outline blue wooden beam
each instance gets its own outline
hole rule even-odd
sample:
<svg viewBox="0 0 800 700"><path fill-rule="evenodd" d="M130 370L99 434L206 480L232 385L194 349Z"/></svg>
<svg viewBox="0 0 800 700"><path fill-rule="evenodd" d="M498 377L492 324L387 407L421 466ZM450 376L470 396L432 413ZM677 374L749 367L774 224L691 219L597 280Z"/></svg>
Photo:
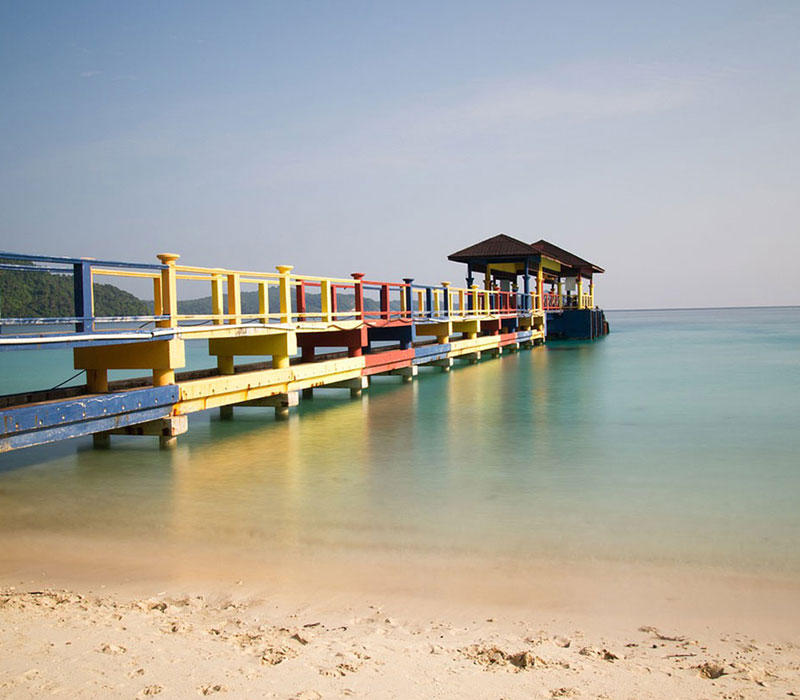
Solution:
<svg viewBox="0 0 800 700"><path fill-rule="evenodd" d="M179 399L179 388L174 385L162 387L150 387L106 394L78 396L60 400L16 406L0 410L0 452L99 432L167 417L171 412L172 407Z"/></svg>

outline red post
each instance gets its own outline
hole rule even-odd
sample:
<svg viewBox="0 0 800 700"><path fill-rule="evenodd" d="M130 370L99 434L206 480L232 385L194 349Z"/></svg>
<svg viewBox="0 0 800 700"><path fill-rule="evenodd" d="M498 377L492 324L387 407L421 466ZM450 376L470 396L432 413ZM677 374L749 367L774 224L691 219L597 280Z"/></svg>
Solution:
<svg viewBox="0 0 800 700"><path fill-rule="evenodd" d="M385 283L381 285L380 292L381 318L388 320L390 317L389 288L389 283Z"/></svg>
<svg viewBox="0 0 800 700"><path fill-rule="evenodd" d="M364 321L363 305L364 307L363 300L364 302L362 280L365 275L362 273L351 273L351 275L354 279L355 313L356 317Z"/></svg>
<svg viewBox="0 0 800 700"><path fill-rule="evenodd" d="M297 311L300 321L305 321L307 317L299 314L305 314L306 310L305 281L301 279L296 287L296 301Z"/></svg>

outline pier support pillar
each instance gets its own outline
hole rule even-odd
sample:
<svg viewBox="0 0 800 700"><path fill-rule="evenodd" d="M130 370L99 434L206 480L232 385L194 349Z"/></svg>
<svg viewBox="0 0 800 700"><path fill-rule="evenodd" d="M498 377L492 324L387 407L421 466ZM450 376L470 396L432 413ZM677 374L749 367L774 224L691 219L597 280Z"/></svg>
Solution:
<svg viewBox="0 0 800 700"><path fill-rule="evenodd" d="M87 369L86 371L87 387L90 393L108 393L108 371L104 369Z"/></svg>
<svg viewBox="0 0 800 700"><path fill-rule="evenodd" d="M289 418L290 408L298 406L298 392L295 391L284 394L279 394L274 397L275 401L275 416L276 420L285 420Z"/></svg>
<svg viewBox="0 0 800 700"><path fill-rule="evenodd" d="M418 374L418 368L415 364L411 366L399 368L389 372L390 375L402 376L403 383L411 383Z"/></svg>
<svg viewBox="0 0 800 700"><path fill-rule="evenodd" d="M432 366L437 366L441 368L442 372L446 373L451 371L454 361L452 358L446 358L444 359L436 360L428 364Z"/></svg>
<svg viewBox="0 0 800 700"><path fill-rule="evenodd" d="M154 369L152 372L154 386L167 386L175 383L175 374L173 369Z"/></svg>
<svg viewBox="0 0 800 700"><path fill-rule="evenodd" d="M272 365L273 369L286 369L290 367L290 359L289 355L273 355L272 360Z"/></svg>
<svg viewBox="0 0 800 700"><path fill-rule="evenodd" d="M225 405L219 407L219 416L221 420L232 420L234 416L234 409L233 405Z"/></svg>
<svg viewBox="0 0 800 700"><path fill-rule="evenodd" d="M231 355L219 355L217 358L217 364L220 375L232 375L235 373L234 362L234 357ZM221 420L232 420L234 416L234 412L233 405L224 405L219 407L219 416Z"/></svg>
<svg viewBox="0 0 800 700"><path fill-rule="evenodd" d="M277 394L267 397L240 402L235 406L242 407L273 407L275 410L275 415L276 419L280 419L287 418L289 414L289 409L298 405L299 401L299 391L292 391L292 392Z"/></svg>
<svg viewBox="0 0 800 700"><path fill-rule="evenodd" d="M306 389L302 389L302 397L304 400L307 399L312 399L314 394L314 392L313 388L304 388Z"/></svg>
<svg viewBox="0 0 800 700"><path fill-rule="evenodd" d="M159 445L160 449L176 449L178 440L176 436L159 436Z"/></svg>
<svg viewBox="0 0 800 700"><path fill-rule="evenodd" d="M92 436L93 444L94 449L109 449L111 445L110 434L108 433L94 433Z"/></svg>

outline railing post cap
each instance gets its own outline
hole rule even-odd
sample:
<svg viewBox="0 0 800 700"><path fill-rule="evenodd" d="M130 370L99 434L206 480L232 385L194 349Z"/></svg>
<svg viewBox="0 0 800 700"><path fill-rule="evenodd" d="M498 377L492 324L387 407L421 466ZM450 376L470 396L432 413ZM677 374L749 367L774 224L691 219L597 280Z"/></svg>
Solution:
<svg viewBox="0 0 800 700"><path fill-rule="evenodd" d="M355 280L360 281L365 275L365 273L351 273L351 278L352 276Z"/></svg>
<svg viewBox="0 0 800 700"><path fill-rule="evenodd" d="M441 281L441 285L446 288L446 287L450 286L451 282L449 281Z"/></svg>
<svg viewBox="0 0 800 700"><path fill-rule="evenodd" d="M162 253L156 256L163 264L172 265L179 259L180 255L172 253Z"/></svg>
<svg viewBox="0 0 800 700"><path fill-rule="evenodd" d="M403 280L406 284L410 284L409 285L413 283L415 278L403 278Z"/></svg>
<svg viewBox="0 0 800 700"><path fill-rule="evenodd" d="M286 275L294 269L294 266L288 265L277 265L276 268L280 274Z"/></svg>

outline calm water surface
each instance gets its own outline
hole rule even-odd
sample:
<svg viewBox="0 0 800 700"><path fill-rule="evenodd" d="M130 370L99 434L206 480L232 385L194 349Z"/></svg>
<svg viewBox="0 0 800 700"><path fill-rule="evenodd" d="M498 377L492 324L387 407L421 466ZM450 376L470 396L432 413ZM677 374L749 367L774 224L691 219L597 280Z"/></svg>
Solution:
<svg viewBox="0 0 800 700"><path fill-rule="evenodd" d="M270 549L416 553L580 560L625 560L800 572L800 308L773 309L609 312L613 335L594 343L562 343L457 368L450 375L424 370L414 385L402 385L397 378L377 379L361 402L340 391L319 392L286 422L275 422L271 409L241 409L233 422L219 422L214 411L194 416L176 451L160 451L150 439L117 438L111 451L94 451L88 438L0 456L0 540L21 533L53 533L185 546L209 544L255 556ZM2 355L2 391L55 384L71 374L68 353L51 352ZM201 345L188 352L192 366L208 363Z"/></svg>

